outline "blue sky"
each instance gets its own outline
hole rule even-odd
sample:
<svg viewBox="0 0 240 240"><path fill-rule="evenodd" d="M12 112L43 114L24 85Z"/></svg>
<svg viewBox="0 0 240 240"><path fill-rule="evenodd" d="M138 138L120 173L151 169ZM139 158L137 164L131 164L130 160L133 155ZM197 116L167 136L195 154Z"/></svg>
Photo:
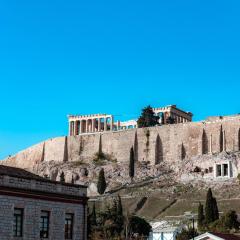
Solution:
<svg viewBox="0 0 240 240"><path fill-rule="evenodd" d="M25 1L0 0L0 7L0 119L0 159L45 139L67 134L67 113L112 113L123 119L136 117L145 105L159 106L175 104L194 113L194 120L200 120L210 115L223 115L239 113L240 61L240 1L202 0L143 1L139 0L104 1L85 1L77 0L65 1L57 0Z"/></svg>

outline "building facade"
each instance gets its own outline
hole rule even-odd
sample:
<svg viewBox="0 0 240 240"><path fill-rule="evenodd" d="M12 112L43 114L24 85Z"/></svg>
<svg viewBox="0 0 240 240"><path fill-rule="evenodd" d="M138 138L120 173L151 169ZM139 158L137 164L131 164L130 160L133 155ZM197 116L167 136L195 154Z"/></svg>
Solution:
<svg viewBox="0 0 240 240"><path fill-rule="evenodd" d="M162 222L158 222L150 223L152 227L152 231L150 232L148 240L176 240L177 235L182 231L182 227L178 222L178 225L176 225L170 222L166 221L160 221Z"/></svg>
<svg viewBox="0 0 240 240"><path fill-rule="evenodd" d="M124 130L128 129L137 128L137 120L119 121L114 122L114 116L110 114L93 114L89 115L68 115L69 125L69 135L71 136L76 135L80 135L84 133L91 133L107 131L113 131ZM174 123L183 123L192 121L192 113L184 111L180 109L175 105L169 105L169 106L158 108L153 108L154 113L160 117L159 124L167 124L170 118Z"/></svg>
<svg viewBox="0 0 240 240"><path fill-rule="evenodd" d="M22 169L4 166L0 166L0 240L7 240L15 239L28 240L35 240L39 239L58 240L70 239L77 240L86 240L87 226L87 199L86 195L87 191L86 187L78 185L57 182L48 180L26 171Z"/></svg>

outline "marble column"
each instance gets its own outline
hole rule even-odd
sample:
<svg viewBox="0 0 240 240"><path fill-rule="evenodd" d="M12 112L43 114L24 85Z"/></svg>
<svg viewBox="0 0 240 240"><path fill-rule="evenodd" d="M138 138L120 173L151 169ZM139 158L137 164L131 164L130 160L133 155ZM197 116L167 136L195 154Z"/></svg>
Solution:
<svg viewBox="0 0 240 240"><path fill-rule="evenodd" d="M89 128L88 119L86 119L86 133L90 132L89 131Z"/></svg>
<svg viewBox="0 0 240 240"><path fill-rule="evenodd" d="M107 131L107 118L104 118L104 131Z"/></svg>
<svg viewBox="0 0 240 240"><path fill-rule="evenodd" d="M101 130L101 118L98 118L98 132L102 131Z"/></svg>
<svg viewBox="0 0 240 240"><path fill-rule="evenodd" d="M83 133L82 132L82 120L79 120L79 134Z"/></svg>
<svg viewBox="0 0 240 240"><path fill-rule="evenodd" d="M69 121L69 126L68 135L71 136L71 121Z"/></svg>
<svg viewBox="0 0 240 240"><path fill-rule="evenodd" d="M96 118L92 119L92 132L95 132L96 123L96 119L94 119Z"/></svg>
<svg viewBox="0 0 240 240"><path fill-rule="evenodd" d="M72 121L72 137L74 134L74 121Z"/></svg>
<svg viewBox="0 0 240 240"><path fill-rule="evenodd" d="M111 117L110 122L110 129L112 132L114 123L113 117Z"/></svg>

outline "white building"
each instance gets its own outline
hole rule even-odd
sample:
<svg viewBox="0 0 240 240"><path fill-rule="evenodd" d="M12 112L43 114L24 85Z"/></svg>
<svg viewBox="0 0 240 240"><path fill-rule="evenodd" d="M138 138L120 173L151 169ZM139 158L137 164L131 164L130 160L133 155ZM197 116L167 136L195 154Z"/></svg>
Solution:
<svg viewBox="0 0 240 240"><path fill-rule="evenodd" d="M177 226L167 221L161 221L159 222L150 223L152 227L152 233L151 231L148 239L151 240L176 240L176 235L182 231L182 226Z"/></svg>
<svg viewBox="0 0 240 240"><path fill-rule="evenodd" d="M215 233L207 232L205 233L200 235L194 238L194 240L240 240L240 237L236 235L231 234L219 233Z"/></svg>

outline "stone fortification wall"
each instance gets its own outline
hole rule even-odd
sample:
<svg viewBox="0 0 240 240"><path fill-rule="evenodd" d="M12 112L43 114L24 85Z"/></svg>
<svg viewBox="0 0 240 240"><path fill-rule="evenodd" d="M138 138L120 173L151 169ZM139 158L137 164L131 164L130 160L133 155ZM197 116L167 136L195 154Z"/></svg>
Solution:
<svg viewBox="0 0 240 240"><path fill-rule="evenodd" d="M48 140L31 147L7 159L4 163L10 165L28 169L32 169L38 163L42 161L56 161L60 162L65 161L92 161L99 148L100 137L103 152L119 162L124 162L129 161L129 152L131 147L134 147L136 160L141 161L148 161L152 164L156 164L163 161L168 162L171 164L176 163L184 159L204 154L216 153L224 151L236 151L240 150L240 115L232 116L210 118L206 121L187 123L169 125L140 129L135 129L113 132L107 132L77 136L61 137Z"/></svg>

